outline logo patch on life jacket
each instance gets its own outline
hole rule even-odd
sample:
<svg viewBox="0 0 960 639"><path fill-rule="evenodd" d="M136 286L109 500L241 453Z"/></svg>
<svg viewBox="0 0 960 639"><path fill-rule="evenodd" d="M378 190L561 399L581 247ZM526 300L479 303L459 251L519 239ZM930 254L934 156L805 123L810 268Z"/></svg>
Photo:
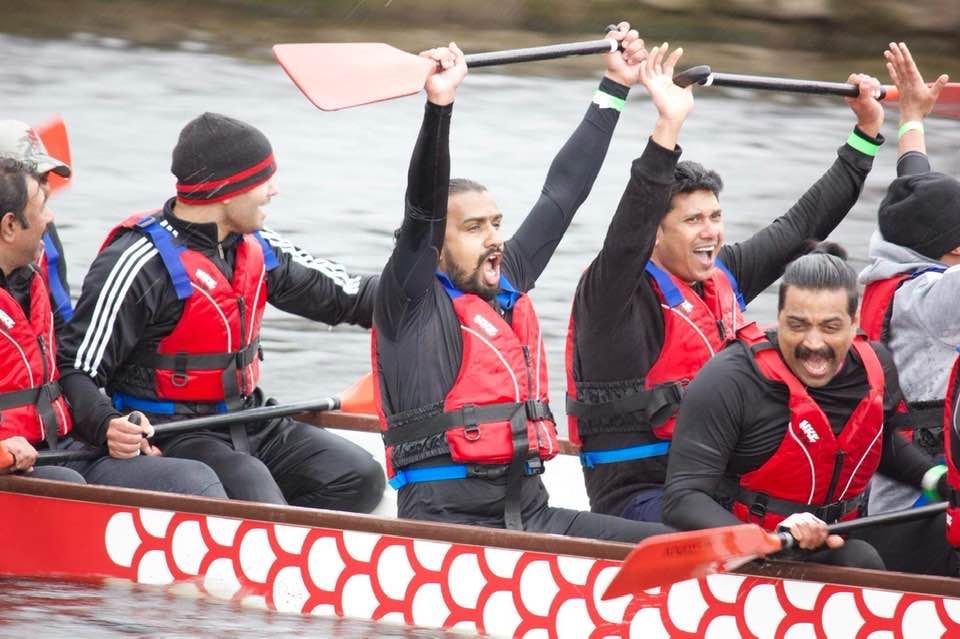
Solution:
<svg viewBox="0 0 960 639"><path fill-rule="evenodd" d="M216 280L204 271L202 269L198 268L195 273L196 277L209 289L212 290L216 287Z"/></svg>
<svg viewBox="0 0 960 639"><path fill-rule="evenodd" d="M684 312L689 314L693 309L693 306L690 302L685 300L680 306Z"/></svg>
<svg viewBox="0 0 960 639"><path fill-rule="evenodd" d="M498 332L497 328L488 320L480 314L476 314L473 320L489 337L495 336Z"/></svg>
<svg viewBox="0 0 960 639"><path fill-rule="evenodd" d="M13 328L16 322L7 314L4 311L0 310L0 321L9 329Z"/></svg>
<svg viewBox="0 0 960 639"><path fill-rule="evenodd" d="M818 441L819 437L812 425L805 419L800 422L799 427L806 437L810 443L814 443Z"/></svg>

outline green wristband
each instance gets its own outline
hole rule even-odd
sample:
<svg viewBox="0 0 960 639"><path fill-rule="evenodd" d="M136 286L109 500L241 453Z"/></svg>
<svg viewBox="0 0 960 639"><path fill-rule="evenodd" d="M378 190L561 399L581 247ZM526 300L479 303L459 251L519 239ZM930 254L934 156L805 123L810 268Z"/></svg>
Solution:
<svg viewBox="0 0 960 639"><path fill-rule="evenodd" d="M855 132L852 132L846 141L848 145L864 154L873 157L877 155L880 145L866 140Z"/></svg>
<svg viewBox="0 0 960 639"><path fill-rule="evenodd" d="M904 123L899 127L898 134L898 140L904 136L908 132L912 130L916 130L923 134L924 132L924 127L922 122L917 120L911 120Z"/></svg>
<svg viewBox="0 0 960 639"><path fill-rule="evenodd" d="M937 486L941 477L948 472L947 465L941 464L929 469L924 475L921 482L924 496L931 502L940 502L943 498L937 490Z"/></svg>
<svg viewBox="0 0 960 639"><path fill-rule="evenodd" d="M612 108L619 112L622 112L625 106L625 100L608 94L598 89L595 93L592 102L602 109L605 108Z"/></svg>

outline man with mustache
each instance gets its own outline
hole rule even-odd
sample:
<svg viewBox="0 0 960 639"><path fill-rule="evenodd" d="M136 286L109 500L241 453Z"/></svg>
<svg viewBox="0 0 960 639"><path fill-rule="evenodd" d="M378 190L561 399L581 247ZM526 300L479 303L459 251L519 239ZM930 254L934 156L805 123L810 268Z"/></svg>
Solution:
<svg viewBox="0 0 960 639"><path fill-rule="evenodd" d="M426 53L443 67L426 82L428 102L409 170L404 221L397 233L395 249L381 276L374 313L373 367L378 379L375 385L391 486L397 489L400 517L628 541L667 531L665 527L547 506L548 495L538 475L558 450L556 431L548 404L545 352L536 314L527 294L541 274L598 173L630 86L637 81L646 52L636 32L623 22L610 38L621 43L624 51L606 54L607 72L581 123L554 159L540 197L515 234L505 242L499 231L503 216L487 189L474 181L449 178L449 126L455 92L467 69L456 44Z"/></svg>
<svg viewBox="0 0 960 639"><path fill-rule="evenodd" d="M855 272L838 256L816 253L799 258L787 267L780 286L776 331L764 332L752 323L738 330L737 340L707 363L689 387L678 414L666 477L663 522L682 529L707 528L749 522L771 530L780 527L790 530L807 559L831 564L882 569L889 551L906 544L918 558L915 563L897 568L957 575L957 560L943 539L943 515L934 535L910 539L909 545L889 529L847 540L827 533L827 523L855 518L864 511L868 483L877 470L938 497L948 492L946 479L930 456L883 425L894 415L902 398L892 357L886 347L858 336L858 292Z"/></svg>
<svg viewBox="0 0 960 639"><path fill-rule="evenodd" d="M780 276L789 260L807 251L810 238L823 239L841 222L857 200L883 138L879 132L885 113L873 96L879 85L875 79L854 74L847 80L860 88L859 97L847 100L858 122L830 168L785 214L743 242L724 246L724 215L718 198L723 185L718 174L694 162L681 161L677 140L687 112L693 107L691 94L670 83L656 100L660 115L650 144L633 164L630 179L598 255L583 273L574 299L567 342L567 408L570 439L581 444L585 483L593 511L645 521L660 521L663 484L675 415L686 387L710 357L733 339L737 329L745 323L740 311Z"/></svg>

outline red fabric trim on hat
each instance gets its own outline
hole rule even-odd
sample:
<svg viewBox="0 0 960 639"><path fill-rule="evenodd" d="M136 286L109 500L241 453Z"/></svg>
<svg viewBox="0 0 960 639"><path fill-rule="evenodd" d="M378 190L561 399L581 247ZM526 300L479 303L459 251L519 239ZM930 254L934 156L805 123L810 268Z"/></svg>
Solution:
<svg viewBox="0 0 960 639"><path fill-rule="evenodd" d="M178 192L177 200L186 204L199 205L205 205L220 202L234 197L250 191L268 181L272 176L272 174L265 177L261 180L256 181L239 189L231 190L211 198L191 198L183 197Z"/></svg>
<svg viewBox="0 0 960 639"><path fill-rule="evenodd" d="M273 163L274 159L272 153L262 161L227 178L195 184L184 184L178 181L177 186L178 192L189 193L206 190L213 190L223 186L238 182L262 170ZM216 201L212 199L204 201Z"/></svg>

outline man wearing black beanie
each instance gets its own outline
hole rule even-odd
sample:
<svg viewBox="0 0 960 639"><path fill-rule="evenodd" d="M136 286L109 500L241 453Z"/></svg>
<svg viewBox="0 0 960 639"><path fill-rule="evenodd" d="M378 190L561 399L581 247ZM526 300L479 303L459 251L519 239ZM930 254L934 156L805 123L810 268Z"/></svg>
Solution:
<svg viewBox="0 0 960 639"><path fill-rule="evenodd" d="M262 406L266 399L259 387L260 329L266 302L285 311L328 324L349 323L370 327L376 278L349 274L342 266L314 258L264 227L264 207L278 191L273 177L277 167L269 140L255 127L224 115L205 113L186 124L173 151L171 170L177 179L176 194L154 213L132 215L110 233L86 278L73 321L65 337L62 361L65 392L77 412L77 428L90 442L135 456L141 433L117 428L119 411L140 410L154 423ZM156 441L165 456L202 460L217 472L230 498L369 513L380 501L385 484L382 468L364 449L332 433L286 418L231 427L230 431L197 431ZM98 391L105 387L109 400Z"/></svg>
<svg viewBox="0 0 960 639"><path fill-rule="evenodd" d="M931 171L926 152L922 120L930 112L947 77L942 76L928 88L904 43L891 43L886 53L888 69L900 92L901 120L897 179L892 182L878 212L878 230L870 239L869 254L873 261L860 275L860 283L866 284L861 311L861 327L870 339L882 341L891 349L905 400L900 416L886 426L902 429L931 454L942 458L944 395L960 336L960 316L956 311L960 287L960 181L950 176ZM921 505L925 500L920 491L879 474L872 482L869 505L871 514ZM895 539L921 539L922 533L915 530L884 533ZM905 560L913 548L901 544ZM913 528L932 525L922 521Z"/></svg>

